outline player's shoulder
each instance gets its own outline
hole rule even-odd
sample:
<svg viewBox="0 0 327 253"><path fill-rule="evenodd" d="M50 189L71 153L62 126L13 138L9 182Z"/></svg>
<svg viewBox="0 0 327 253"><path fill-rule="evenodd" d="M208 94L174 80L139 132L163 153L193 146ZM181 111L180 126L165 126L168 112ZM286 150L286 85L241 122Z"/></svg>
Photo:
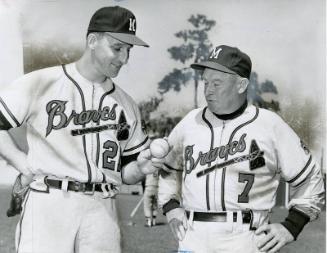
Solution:
<svg viewBox="0 0 327 253"><path fill-rule="evenodd" d="M114 84L114 91L112 94L112 95L120 105L121 106L125 109L127 113L136 114L138 113L139 109L139 108L137 104L133 98L117 84Z"/></svg>
<svg viewBox="0 0 327 253"><path fill-rule="evenodd" d="M275 128L277 125L277 127L281 125L285 125L286 123L282 117L277 113L271 110L263 108L258 108L259 112L258 116L258 120L265 124L268 129L270 127Z"/></svg>
<svg viewBox="0 0 327 253"><path fill-rule="evenodd" d="M116 84L114 84L115 90L114 89L114 94L117 98L118 99L124 102L126 105L134 107L138 105L137 104L133 98L125 91L118 85Z"/></svg>
<svg viewBox="0 0 327 253"><path fill-rule="evenodd" d="M262 108L258 108L259 112L258 116L262 119L265 120L282 120L280 116L275 112L269 109Z"/></svg>
<svg viewBox="0 0 327 253"><path fill-rule="evenodd" d="M189 111L189 112L181 119L185 121L194 120L200 117L202 117L203 114L206 109L206 107L202 107L200 108L196 108Z"/></svg>
<svg viewBox="0 0 327 253"><path fill-rule="evenodd" d="M38 78L46 80L47 78L48 80L60 78L63 74L63 71L61 66L52 66L54 67L49 67L36 70L29 73L30 75Z"/></svg>
<svg viewBox="0 0 327 253"><path fill-rule="evenodd" d="M202 116L204 112L205 108L204 106L203 108L199 108L193 109L186 113L177 124L175 127L175 128L180 129L185 127L189 127L190 124L194 124L196 122L201 122Z"/></svg>
<svg viewBox="0 0 327 253"><path fill-rule="evenodd" d="M27 84L36 85L45 85L49 83L50 84L54 82L59 79L63 75L62 68L61 66L53 66L55 67L51 67L35 70L24 75L20 78L15 81L18 82L23 82Z"/></svg>
<svg viewBox="0 0 327 253"><path fill-rule="evenodd" d="M60 71L60 66L55 66L57 67L51 67L32 71L21 76L16 79L10 84L8 86L4 87L4 89L15 90L25 90L34 93L42 87L47 87L57 80L62 76L62 71Z"/></svg>

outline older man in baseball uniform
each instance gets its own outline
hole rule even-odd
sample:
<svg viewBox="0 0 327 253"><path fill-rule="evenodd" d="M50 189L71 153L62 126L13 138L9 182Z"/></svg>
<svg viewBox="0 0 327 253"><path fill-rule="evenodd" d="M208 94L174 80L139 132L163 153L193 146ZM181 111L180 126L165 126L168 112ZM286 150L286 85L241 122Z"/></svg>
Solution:
<svg viewBox="0 0 327 253"><path fill-rule="evenodd" d="M324 196L324 186L321 171L313 156L293 130L276 114L267 110L258 108L247 103L247 92L252 64L249 56L235 47L222 45L215 48L206 61L190 65L193 69L201 70L204 83L204 92L207 103L206 107L193 110L182 119L169 135L169 143L174 147L166 159L166 168L170 173L161 173L159 184L159 204L162 206L174 234L179 240L179 250L200 253L235 253L276 252L286 244L296 239L307 222L317 219ZM270 224L268 214L275 204L276 192L281 176L291 185L291 200L289 204L289 214L282 223Z"/></svg>
<svg viewBox="0 0 327 253"><path fill-rule="evenodd" d="M17 252L49 253L54 252L59 253L120 252L120 233L114 197L121 182L133 184L141 180L145 174L154 172L158 169L153 166L157 160L153 159L148 148L149 139L142 129L139 110L136 104L112 79L117 76L122 66L128 62L130 50L135 46L149 46L136 35L137 22L134 14L129 10L117 6L102 8L96 11L89 23L85 52L76 63L43 69L25 75L17 80L8 89L0 91L0 153L10 163L22 173L21 180L23 185L32 180L31 184L23 205L23 209L16 233L16 244ZM27 137L29 148L27 156L18 150L5 130L22 125L27 125Z"/></svg>

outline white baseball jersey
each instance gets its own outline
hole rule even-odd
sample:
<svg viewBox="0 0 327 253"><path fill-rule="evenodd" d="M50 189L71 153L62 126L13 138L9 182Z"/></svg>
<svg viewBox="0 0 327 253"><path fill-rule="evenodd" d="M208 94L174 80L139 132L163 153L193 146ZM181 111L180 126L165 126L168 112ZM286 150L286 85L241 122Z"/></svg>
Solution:
<svg viewBox="0 0 327 253"><path fill-rule="evenodd" d="M121 156L128 156L136 153L146 148L149 143L148 138L142 129L139 109L131 97L115 84L111 90L107 88L112 87L110 79L102 83L92 83L79 74L74 63L64 66L57 66L36 71L28 74L17 80L7 89L0 92L0 129L6 130L12 127L17 127L23 124L27 124L27 138L29 147L28 158L28 166L35 175L52 175L58 178L67 178L81 182L105 182L117 184L121 184L120 160Z"/></svg>
<svg viewBox="0 0 327 253"><path fill-rule="evenodd" d="M205 212L211 211L240 210L248 209L262 211L271 209L275 204L276 193L281 175L289 183L295 191L290 205L295 205L314 219L319 211L318 204L322 203L324 188L319 166L315 162L311 154L291 128L275 113L249 105L241 115L231 120L222 120L217 117L207 108L195 109L183 118L170 134L168 140L173 149L167 157L167 167L174 171L165 178L161 177L159 185L159 202L161 206L171 199L178 199L186 209ZM177 171L182 170L182 176Z"/></svg>

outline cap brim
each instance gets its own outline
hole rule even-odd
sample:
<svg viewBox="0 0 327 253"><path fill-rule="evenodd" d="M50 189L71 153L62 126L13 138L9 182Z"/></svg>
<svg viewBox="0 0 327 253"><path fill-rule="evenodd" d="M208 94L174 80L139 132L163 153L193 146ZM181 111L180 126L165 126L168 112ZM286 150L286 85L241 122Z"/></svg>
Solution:
<svg viewBox="0 0 327 253"><path fill-rule="evenodd" d="M149 45L145 42L139 38L135 35L131 34L122 33L106 32L116 39L128 44L140 46L149 47Z"/></svg>
<svg viewBox="0 0 327 253"><path fill-rule="evenodd" d="M206 61L204 62L191 64L191 68L199 70L204 70L204 68L209 68L217 70L223 72L233 74L237 74L237 73L218 63L210 61Z"/></svg>

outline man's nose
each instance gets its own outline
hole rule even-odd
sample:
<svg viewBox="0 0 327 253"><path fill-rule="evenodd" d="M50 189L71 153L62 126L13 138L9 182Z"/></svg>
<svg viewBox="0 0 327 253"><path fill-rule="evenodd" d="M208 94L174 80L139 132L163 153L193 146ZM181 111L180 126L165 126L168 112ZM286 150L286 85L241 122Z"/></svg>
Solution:
<svg viewBox="0 0 327 253"><path fill-rule="evenodd" d="M213 85L210 83L209 82L206 86L206 94L210 94L214 92L214 85Z"/></svg>

